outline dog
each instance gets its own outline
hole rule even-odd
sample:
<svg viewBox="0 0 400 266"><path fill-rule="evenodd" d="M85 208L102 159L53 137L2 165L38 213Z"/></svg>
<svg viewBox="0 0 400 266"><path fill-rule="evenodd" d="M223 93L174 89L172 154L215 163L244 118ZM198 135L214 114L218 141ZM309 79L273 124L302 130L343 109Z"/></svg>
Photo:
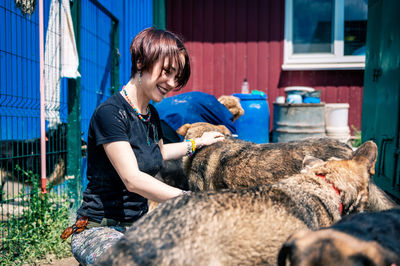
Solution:
<svg viewBox="0 0 400 266"><path fill-rule="evenodd" d="M188 176L190 190L194 191L209 190L217 190L227 188L233 189L242 188L271 183L275 182L284 176L299 173L302 167L302 161L307 154L325 160L334 157L341 159L346 159L352 156L353 150L347 145L337 140L328 138L314 139L310 139L287 143L275 143L257 144L230 137L226 137L224 141L198 149L192 157L184 157L183 164L184 173ZM183 135L186 139L190 138L194 139L200 136L207 131L218 130L204 123L195 123L193 124L187 124L178 129L177 133ZM220 128L219 132L226 134Z"/></svg>
<svg viewBox="0 0 400 266"><path fill-rule="evenodd" d="M216 190L228 188L235 189L274 183L286 176L301 172L303 159L308 155L325 160L332 158L347 159L353 157L353 148L338 140L330 138L313 138L285 143L275 143L257 144L230 137L229 132L225 140L200 149L191 157L184 157L182 161L183 173L187 176L189 189L193 191ZM390 197L377 186L371 178L369 210L374 211L384 210L398 206ZM178 134L194 139L200 136L206 131L218 131L225 134L225 129L202 123L185 124L177 130ZM374 165L370 172L375 173Z"/></svg>
<svg viewBox="0 0 400 266"><path fill-rule="evenodd" d="M0 201L4 199L3 195L6 191L8 196L16 196L12 193L19 193L20 182L29 185L32 183L31 178L35 177L40 181L40 138L36 138L25 140L4 140L0 141ZM66 166L67 149L66 145L67 135L67 123L62 123L53 129L49 129L46 133L46 161L47 183L52 186L60 184L64 181ZM81 138L82 150L82 156L86 156L86 142ZM6 184L8 189L3 191Z"/></svg>
<svg viewBox="0 0 400 266"><path fill-rule="evenodd" d="M222 104L232 113L233 117L233 122L235 121L244 114L244 110L241 105L240 103L240 99L238 97L229 95L223 95L218 98L218 101Z"/></svg>
<svg viewBox="0 0 400 266"><path fill-rule="evenodd" d="M297 232L288 239L282 247L278 256L278 265L282 266L287 265L300 265L304 266L311 265L375 265L379 266L394 265L400 265L400 209L397 208L379 212L361 213L347 216L332 226L315 231L304 230Z"/></svg>
<svg viewBox="0 0 400 266"><path fill-rule="evenodd" d="M282 179L274 184L258 186L246 189L196 192L169 200L161 204L150 213L141 218L130 227L122 238L99 259L96 265L255 265L259 264L276 265L278 252L283 243L295 232L304 229L316 229L329 226L338 221L344 215L363 211L368 206L368 187L370 175L377 157L377 147L374 142L369 141L360 146L350 160L330 160L325 162L309 157L305 158L305 166L312 163L312 167L306 167L305 172Z"/></svg>

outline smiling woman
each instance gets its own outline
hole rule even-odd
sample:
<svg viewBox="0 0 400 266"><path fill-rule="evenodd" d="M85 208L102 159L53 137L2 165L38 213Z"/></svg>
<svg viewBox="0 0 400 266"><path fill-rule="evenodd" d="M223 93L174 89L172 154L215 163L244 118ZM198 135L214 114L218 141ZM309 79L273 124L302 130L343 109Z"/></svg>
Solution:
<svg viewBox="0 0 400 266"><path fill-rule="evenodd" d="M223 140L223 134L215 132L205 133L202 137L186 142L164 144L158 113L150 101L160 102L170 90L178 90L184 87L190 77L190 67L188 54L181 40L171 32L150 28L142 31L133 40L130 47L132 67L130 80L120 92L112 96L102 104L97 107L93 114L90 122L88 135L87 178L89 182L86 189L83 193L83 202L77 213L77 218L87 217L88 223L84 231L68 229L72 234L71 248L75 257L82 265L91 264L108 248L121 238L126 227L130 225L145 214L148 210L148 199L153 201L160 202L185 194L187 192L163 183L154 178L160 169L163 160L176 159L193 154L197 148Z"/></svg>

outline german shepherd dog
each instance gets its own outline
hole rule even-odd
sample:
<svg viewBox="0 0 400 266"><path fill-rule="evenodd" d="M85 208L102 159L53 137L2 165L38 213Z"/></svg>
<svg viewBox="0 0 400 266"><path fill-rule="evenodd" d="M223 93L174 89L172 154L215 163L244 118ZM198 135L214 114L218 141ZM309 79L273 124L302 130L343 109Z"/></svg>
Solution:
<svg viewBox="0 0 400 266"><path fill-rule="evenodd" d="M196 192L173 199L161 204L150 213L139 220L130 227L124 236L99 259L98 265L254 265L259 264L276 265L278 252L283 243L295 232L304 229L315 229L328 226L341 219L342 215L363 211L368 205L368 189L370 174L377 158L377 146L370 141L363 144L350 160L330 160L325 162L309 157L305 158L305 167L304 172L280 180L274 184L260 186L238 190L229 190Z"/></svg>
<svg viewBox="0 0 400 266"><path fill-rule="evenodd" d="M380 212L360 213L347 216L332 226L315 231L304 230L297 232L286 241L279 253L278 262L281 266L289 264L294 266L299 265L305 266L310 265L375 265L379 266L394 265L400 265L400 208Z"/></svg>
<svg viewBox="0 0 400 266"><path fill-rule="evenodd" d="M227 136L225 140L200 149L191 157L183 157L183 171L187 178L187 184L182 183L192 191L218 190L227 188L236 189L274 183L287 176L299 173L302 168L302 163L305 156L312 156L324 160L332 158L345 159L351 158L353 154L353 149L345 143L329 138L313 138L285 143L275 143L257 144L232 138L228 129L223 126L215 126L205 123L195 123L193 124L186 124L177 130L177 133L192 139L197 138L207 131L219 131ZM383 210L397 206L371 179L370 192L370 210ZM374 165L371 169L371 173L374 174Z"/></svg>

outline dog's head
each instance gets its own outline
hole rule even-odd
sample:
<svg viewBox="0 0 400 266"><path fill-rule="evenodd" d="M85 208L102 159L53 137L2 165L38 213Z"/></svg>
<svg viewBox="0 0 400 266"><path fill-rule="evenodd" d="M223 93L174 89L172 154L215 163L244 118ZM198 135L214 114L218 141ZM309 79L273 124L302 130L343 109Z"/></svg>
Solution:
<svg viewBox="0 0 400 266"><path fill-rule="evenodd" d="M226 126L222 125L214 125L209 123L203 122L196 122L198 123L189 124L185 124L179 128L176 132L180 135L185 137L185 139L193 139L201 137L205 132L209 132L216 131L221 133L227 136L231 136L232 135L230 131Z"/></svg>
<svg viewBox="0 0 400 266"><path fill-rule="evenodd" d="M235 121L244 114L244 110L241 105L240 103L240 99L238 97L232 96L224 95L220 97L219 96L218 101L222 104L232 113L233 117L233 121Z"/></svg>
<svg viewBox="0 0 400 266"><path fill-rule="evenodd" d="M278 257L278 265L282 266L287 265L299 265L303 266L314 265L391 265L399 263L399 258L393 252L386 249L374 241L366 241L333 229L328 228L317 231L312 231L304 230L297 232L286 241L280 250Z"/></svg>
<svg viewBox="0 0 400 266"><path fill-rule="evenodd" d="M340 192L344 209L344 213L358 212L363 210L369 206L369 184L371 176L374 174L375 164L377 157L377 147L375 143L371 141L367 141L354 152L352 158L348 160L339 160L333 158L325 162L307 155L303 161L303 174L312 174L325 177L328 182L333 184Z"/></svg>

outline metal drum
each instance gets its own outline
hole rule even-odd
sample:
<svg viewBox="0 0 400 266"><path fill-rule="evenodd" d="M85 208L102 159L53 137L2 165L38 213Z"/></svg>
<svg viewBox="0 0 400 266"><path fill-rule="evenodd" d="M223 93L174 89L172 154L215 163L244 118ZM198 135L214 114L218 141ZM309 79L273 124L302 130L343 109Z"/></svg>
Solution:
<svg viewBox="0 0 400 266"><path fill-rule="evenodd" d="M273 127L272 142L285 142L313 137L325 137L325 103L292 104L284 103L286 104L273 103L274 107L273 112Z"/></svg>

